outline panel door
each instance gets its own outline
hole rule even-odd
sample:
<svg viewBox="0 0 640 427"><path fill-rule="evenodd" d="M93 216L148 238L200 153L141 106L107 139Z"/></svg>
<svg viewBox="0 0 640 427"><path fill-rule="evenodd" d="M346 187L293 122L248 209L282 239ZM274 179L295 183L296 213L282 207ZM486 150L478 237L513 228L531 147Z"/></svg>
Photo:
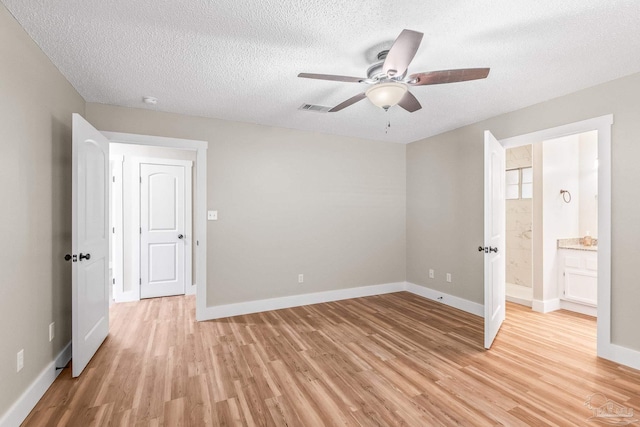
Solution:
<svg viewBox="0 0 640 427"><path fill-rule="evenodd" d="M185 251L187 238L185 224L185 166L140 163L140 190L141 215L140 222L141 298L147 298L185 294Z"/></svg>
<svg viewBox="0 0 640 427"><path fill-rule="evenodd" d="M484 320L484 340L485 348L490 348L505 318L506 312L506 293L505 276L506 272L505 251L505 151L503 147L489 131L485 131L485 161L484 166L485 174L484 181L485 203L485 222L484 229L486 250L484 263L485 277Z"/></svg>
<svg viewBox="0 0 640 427"><path fill-rule="evenodd" d="M108 334L109 328L109 280L108 276L109 246L108 186L109 178L109 142L101 133L94 128L79 114L73 114L72 121L72 247L73 254L72 273L72 373L74 378L80 375Z"/></svg>

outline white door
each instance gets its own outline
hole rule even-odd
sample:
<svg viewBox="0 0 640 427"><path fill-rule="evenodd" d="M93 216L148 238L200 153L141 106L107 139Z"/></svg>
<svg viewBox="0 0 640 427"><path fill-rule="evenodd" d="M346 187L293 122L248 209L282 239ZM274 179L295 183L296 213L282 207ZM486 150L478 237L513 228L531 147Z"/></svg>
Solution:
<svg viewBox="0 0 640 427"><path fill-rule="evenodd" d="M187 223L187 198L190 206L191 192L189 184L188 198L186 182L187 167L179 165L140 163L140 248L141 298L148 298L184 294L186 280L186 251L190 250L191 230ZM190 183L192 169L188 168L188 182Z"/></svg>
<svg viewBox="0 0 640 427"><path fill-rule="evenodd" d="M73 253L72 274L72 377L79 376L109 333L109 300L108 267L109 253L108 214L109 141L78 114L73 114L72 121L72 249Z"/></svg>
<svg viewBox="0 0 640 427"><path fill-rule="evenodd" d="M490 348L505 318L506 293L505 288L505 215L505 150L502 146L489 131L485 131L484 190L485 199L484 218L484 269L485 273L484 280L485 293L484 302L484 343L486 349Z"/></svg>

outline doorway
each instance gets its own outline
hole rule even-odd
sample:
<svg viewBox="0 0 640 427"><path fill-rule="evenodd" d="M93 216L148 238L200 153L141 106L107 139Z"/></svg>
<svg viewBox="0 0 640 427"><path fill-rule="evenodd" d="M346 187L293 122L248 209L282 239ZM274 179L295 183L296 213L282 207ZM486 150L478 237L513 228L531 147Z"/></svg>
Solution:
<svg viewBox="0 0 640 427"><path fill-rule="evenodd" d="M112 221L111 228L113 240L112 261L112 279L114 302L136 301L145 297L180 294L196 294L197 280L206 280L206 264L203 260L206 256L205 210L206 186L206 142L190 140L108 132L101 132L109 139L114 178L111 187L115 194L112 205ZM161 224L156 224L174 241L160 242L151 258L151 267L142 268L144 259L140 250L140 244L149 244L141 233L143 224L140 220L143 206L140 202L140 179L145 176L144 168L163 168L169 165L183 167L186 187L184 197L191 212L184 215L186 232ZM153 268L153 262L163 257L173 259L177 256L175 249L184 244L184 263L186 267L183 275L184 291L179 283L181 269L162 262L154 264L159 268ZM180 290L159 289L160 292L145 292L142 281L164 288L176 285ZM163 171L154 171L154 175L160 180L175 182ZM166 208L166 198L160 200L159 208ZM198 296L196 306L203 305ZM163 221L176 218L157 218ZM117 200L124 201L119 206Z"/></svg>
<svg viewBox="0 0 640 427"><path fill-rule="evenodd" d="M598 195L597 202L598 216L597 220L598 228L598 240L597 263L598 267L597 284L597 315L598 319L597 328L597 338L598 356L615 360L617 352L617 346L611 342L611 334L610 330L611 320L611 127L613 123L613 116L609 115L501 140L500 144L505 148L511 148L543 141L591 131L597 131L598 159ZM533 224L532 236L533 242L533 282L534 286L533 305L537 311L550 311L549 298L545 295L541 286L535 286L543 281L543 255L544 245L543 227ZM541 199L533 193L534 209L536 203L542 203ZM489 286L485 281L485 290Z"/></svg>
<svg viewBox="0 0 640 427"><path fill-rule="evenodd" d="M596 317L597 300L597 244L598 226L597 222L598 178L598 130L586 132L540 141L533 144L514 147L506 149L506 294L509 301L532 307L537 311L547 312L562 308ZM542 231L542 245L535 246L543 251L542 279L533 284L533 232L534 228ZM534 293L543 297L534 299Z"/></svg>

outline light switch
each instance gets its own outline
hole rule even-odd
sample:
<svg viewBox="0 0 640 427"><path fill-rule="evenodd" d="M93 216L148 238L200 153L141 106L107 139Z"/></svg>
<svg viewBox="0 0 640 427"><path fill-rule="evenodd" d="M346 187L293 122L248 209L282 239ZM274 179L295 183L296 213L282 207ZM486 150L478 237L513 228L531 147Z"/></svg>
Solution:
<svg viewBox="0 0 640 427"><path fill-rule="evenodd" d="M217 220L218 218L218 213L219 212L210 210L209 212L208 210L208 215L207 219L211 221Z"/></svg>

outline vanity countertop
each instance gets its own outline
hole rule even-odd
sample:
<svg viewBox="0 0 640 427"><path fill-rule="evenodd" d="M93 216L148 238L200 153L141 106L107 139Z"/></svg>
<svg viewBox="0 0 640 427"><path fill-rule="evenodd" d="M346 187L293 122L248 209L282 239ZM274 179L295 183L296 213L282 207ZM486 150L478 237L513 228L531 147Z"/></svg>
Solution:
<svg viewBox="0 0 640 427"><path fill-rule="evenodd" d="M593 239L594 244L590 246L586 246L581 243L582 238L572 238L568 239L558 239L557 244L558 249L569 249L587 251L592 251L597 252L597 239Z"/></svg>

